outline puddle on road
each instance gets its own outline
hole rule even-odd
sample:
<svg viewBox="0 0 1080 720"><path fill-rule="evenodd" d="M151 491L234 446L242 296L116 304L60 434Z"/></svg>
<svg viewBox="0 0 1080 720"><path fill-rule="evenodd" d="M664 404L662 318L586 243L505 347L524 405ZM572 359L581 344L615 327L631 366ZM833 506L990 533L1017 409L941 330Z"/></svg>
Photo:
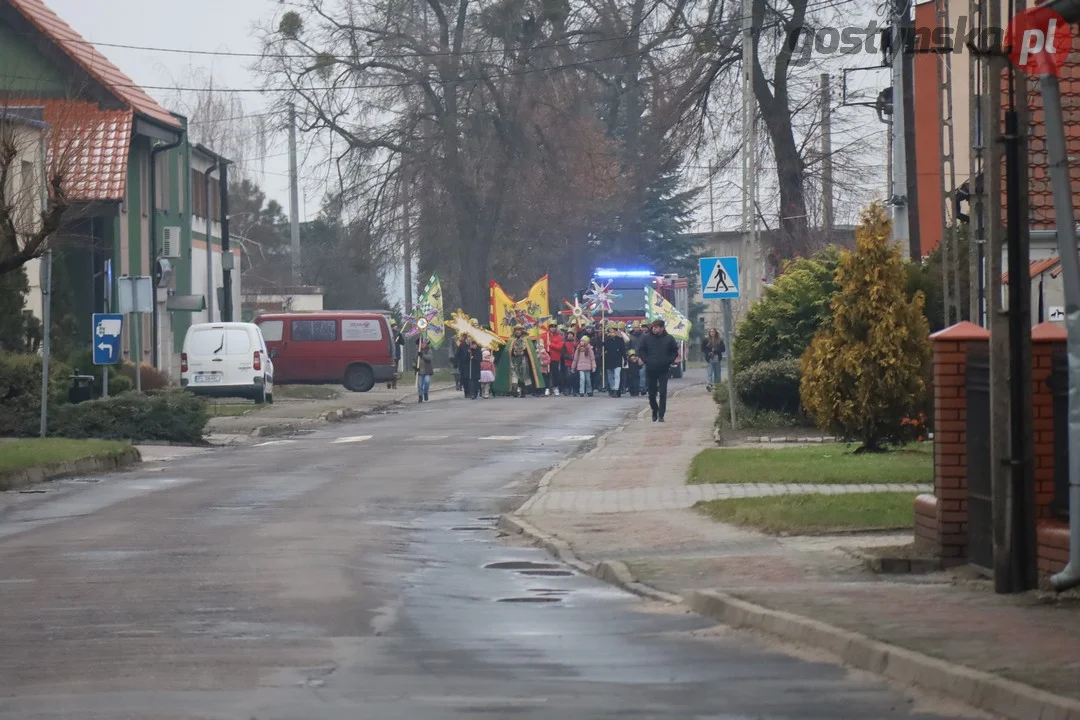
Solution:
<svg viewBox="0 0 1080 720"><path fill-rule="evenodd" d="M484 566L485 569L517 570L522 571L529 570L533 571L546 570L558 570L560 566L554 563L527 561L504 561L500 562L490 563Z"/></svg>
<svg viewBox="0 0 1080 720"><path fill-rule="evenodd" d="M524 571L520 571L518 574L530 577L570 577L574 575L573 571L563 570L528 570Z"/></svg>
<svg viewBox="0 0 1080 720"><path fill-rule="evenodd" d="M496 602L505 603L554 603L561 602L562 598L545 596L534 596L530 597L519 597L503 598L496 600Z"/></svg>

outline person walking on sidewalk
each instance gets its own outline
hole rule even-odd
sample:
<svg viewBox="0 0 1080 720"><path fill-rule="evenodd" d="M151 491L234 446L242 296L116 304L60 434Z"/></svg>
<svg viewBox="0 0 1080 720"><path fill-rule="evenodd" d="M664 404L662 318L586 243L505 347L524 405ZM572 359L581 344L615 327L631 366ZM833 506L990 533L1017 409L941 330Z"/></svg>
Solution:
<svg viewBox="0 0 1080 720"><path fill-rule="evenodd" d="M652 322L649 334L644 337L641 346L640 355L645 365L648 392L653 422L664 422L667 402L667 389L671 366L678 359L679 348L675 338L666 332L664 320L658 318Z"/></svg>
<svg viewBox="0 0 1080 720"><path fill-rule="evenodd" d="M710 393L721 380L721 364L726 347L724 342L717 330L712 328L702 342L702 355L706 363L708 377L707 384L707 389Z"/></svg>
<svg viewBox="0 0 1080 720"><path fill-rule="evenodd" d="M415 369L417 373L417 382L418 402L429 402L429 398L431 379L433 372L433 361L432 352L429 341L425 339L420 342L417 354Z"/></svg>

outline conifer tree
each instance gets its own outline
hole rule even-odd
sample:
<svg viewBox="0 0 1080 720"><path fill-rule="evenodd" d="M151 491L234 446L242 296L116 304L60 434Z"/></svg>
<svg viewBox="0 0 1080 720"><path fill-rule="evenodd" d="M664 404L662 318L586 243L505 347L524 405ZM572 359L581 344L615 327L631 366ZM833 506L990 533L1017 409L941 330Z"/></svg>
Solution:
<svg viewBox="0 0 1080 720"><path fill-rule="evenodd" d="M832 301L833 325L816 336L802 358L801 396L803 405L819 426L843 438L862 442L859 451L881 451L888 445L903 442L925 387L924 368L929 359L929 327L923 311L925 297L918 291L910 301L905 291L906 279L899 249L890 242L890 223L884 206L876 202L864 210L856 234L856 251L843 255L835 277L840 289Z"/></svg>

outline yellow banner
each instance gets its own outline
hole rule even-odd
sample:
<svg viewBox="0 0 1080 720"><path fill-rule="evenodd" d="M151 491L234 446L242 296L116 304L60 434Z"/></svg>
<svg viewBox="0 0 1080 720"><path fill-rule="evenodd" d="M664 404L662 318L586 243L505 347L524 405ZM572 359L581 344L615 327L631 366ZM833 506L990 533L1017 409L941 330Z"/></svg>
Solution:
<svg viewBox="0 0 1080 720"><path fill-rule="evenodd" d="M515 327L523 326L534 336L539 332L538 326L540 322L550 317L548 285L548 276L546 275L534 284L524 299L515 302L494 280L490 280L490 327L495 334L505 339L511 336Z"/></svg>

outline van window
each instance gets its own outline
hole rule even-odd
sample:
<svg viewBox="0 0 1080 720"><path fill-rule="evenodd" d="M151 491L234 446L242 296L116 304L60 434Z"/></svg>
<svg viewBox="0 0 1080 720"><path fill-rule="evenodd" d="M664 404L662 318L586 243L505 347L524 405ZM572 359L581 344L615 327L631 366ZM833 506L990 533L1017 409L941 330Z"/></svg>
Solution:
<svg viewBox="0 0 1080 720"><path fill-rule="evenodd" d="M382 328L379 319L342 319L342 341L377 341L383 339Z"/></svg>
<svg viewBox="0 0 1080 720"><path fill-rule="evenodd" d="M225 351L225 334L222 328L202 328L192 333L187 345L187 354L194 356L207 356Z"/></svg>
<svg viewBox="0 0 1080 720"><path fill-rule="evenodd" d="M227 352L230 355L249 355L254 352L248 331L244 329L234 329L226 330Z"/></svg>
<svg viewBox="0 0 1080 720"><path fill-rule="evenodd" d="M266 342L278 342L282 340L283 334L283 320L268 320L258 325Z"/></svg>
<svg viewBox="0 0 1080 720"><path fill-rule="evenodd" d="M332 342L337 340L337 320L292 320L291 325L291 334L293 342Z"/></svg>

